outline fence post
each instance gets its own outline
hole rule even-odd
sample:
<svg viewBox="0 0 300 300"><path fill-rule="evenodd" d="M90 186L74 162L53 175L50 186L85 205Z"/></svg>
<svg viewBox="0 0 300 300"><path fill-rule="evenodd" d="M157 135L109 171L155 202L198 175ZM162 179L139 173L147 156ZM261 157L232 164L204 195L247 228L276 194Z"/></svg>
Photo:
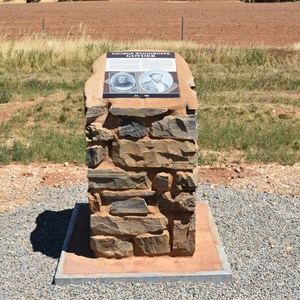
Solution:
<svg viewBox="0 0 300 300"><path fill-rule="evenodd" d="M43 17L42 22L42 31L44 35L46 33L45 26L45 22Z"/></svg>
<svg viewBox="0 0 300 300"><path fill-rule="evenodd" d="M182 15L181 26L181 41L183 41L184 37L184 18Z"/></svg>

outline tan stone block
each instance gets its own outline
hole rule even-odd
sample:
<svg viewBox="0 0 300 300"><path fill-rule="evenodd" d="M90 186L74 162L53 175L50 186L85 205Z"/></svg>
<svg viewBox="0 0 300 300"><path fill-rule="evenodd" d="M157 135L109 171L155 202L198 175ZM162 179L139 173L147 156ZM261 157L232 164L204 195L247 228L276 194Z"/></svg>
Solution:
<svg viewBox="0 0 300 300"><path fill-rule="evenodd" d="M92 141L108 141L113 140L114 136L114 132L113 131L103 127L101 123L93 123L87 127L87 137Z"/></svg>
<svg viewBox="0 0 300 300"><path fill-rule="evenodd" d="M190 221L180 220L174 220L173 233L173 246L172 255L175 256L190 256L194 254L195 250L195 216L194 214Z"/></svg>
<svg viewBox="0 0 300 300"><path fill-rule="evenodd" d="M189 213L194 212L196 204L195 203L195 197L192 195L188 193L182 192L180 194L176 195L173 196L170 192L167 192L162 195L158 197L158 205L159 209L163 212L169 213L178 212L185 212Z"/></svg>
<svg viewBox="0 0 300 300"><path fill-rule="evenodd" d="M92 214L100 211L101 205L101 199L98 193L88 193L88 197L89 203L90 211Z"/></svg>
<svg viewBox="0 0 300 300"><path fill-rule="evenodd" d="M156 168L182 169L187 170L194 169L197 165L197 146L194 142L186 141L182 142L173 140L143 140L137 141L123 140L113 141L113 158L114 162L124 167Z"/></svg>
<svg viewBox="0 0 300 300"><path fill-rule="evenodd" d="M197 186L198 180L198 168L196 168L192 171L194 172L186 172L180 171L176 172L176 187L180 190L195 190Z"/></svg>
<svg viewBox="0 0 300 300"><path fill-rule="evenodd" d="M136 236L133 241L134 241L134 254L137 255L143 255L152 256L168 254L170 253L170 242L169 231L165 230L160 234L153 234L147 233Z"/></svg>
<svg viewBox="0 0 300 300"><path fill-rule="evenodd" d="M93 65L93 73L91 77L86 81L84 90L85 102L85 114L87 118L92 118L100 116L106 113L108 105L107 101L102 99L103 88L104 72L105 64L105 55L96 60Z"/></svg>
<svg viewBox="0 0 300 300"><path fill-rule="evenodd" d="M168 221L166 217L160 213L158 209L153 206L150 212L147 216L126 216L122 217L110 215L109 213L110 207L108 206L102 206L101 212L97 213L91 215L90 220L91 235L111 235L132 237L143 233L160 231L166 229Z"/></svg>
<svg viewBox="0 0 300 300"><path fill-rule="evenodd" d="M133 255L133 244L127 241L124 241L112 236L104 236L98 235L96 236L92 236L90 239L90 248L93 250L95 257L117 258L121 258L128 257Z"/></svg>

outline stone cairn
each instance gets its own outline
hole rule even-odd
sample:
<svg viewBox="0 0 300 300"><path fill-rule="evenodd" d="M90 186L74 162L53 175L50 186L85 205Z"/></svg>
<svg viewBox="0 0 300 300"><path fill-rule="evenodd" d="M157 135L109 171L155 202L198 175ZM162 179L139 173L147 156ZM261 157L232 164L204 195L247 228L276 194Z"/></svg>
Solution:
<svg viewBox="0 0 300 300"><path fill-rule="evenodd" d="M185 61L176 53L178 80L181 93L180 98L170 99L166 98L138 99L106 99L102 98L105 63L105 55L99 58L93 65L93 74L85 86L85 102L88 176L88 196L90 207L90 245L95 257L118 258L133 256L156 256L160 255L181 256L192 256L195 250L195 192L197 181L197 102L192 75Z"/></svg>

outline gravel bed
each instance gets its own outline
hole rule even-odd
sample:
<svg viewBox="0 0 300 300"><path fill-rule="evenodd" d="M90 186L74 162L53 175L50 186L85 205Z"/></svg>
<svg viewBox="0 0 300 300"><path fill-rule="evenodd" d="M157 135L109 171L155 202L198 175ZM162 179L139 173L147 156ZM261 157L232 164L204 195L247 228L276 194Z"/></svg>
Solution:
<svg viewBox="0 0 300 300"><path fill-rule="evenodd" d="M227 256L233 272L233 280L229 283L224 284L208 283L184 283L180 282L172 283L116 283L108 284L90 283L79 285L57 286L52 284L55 269L68 224L75 202L86 202L86 185L76 185L65 189L61 188L46 188L36 191L32 197L32 201L26 206L0 214L0 261L1 265L0 282L0 299L138 299L300 299L300 230L299 226L300 214L300 199L284 196L276 196L265 193L256 193L252 191L237 191L223 187L212 187L208 185L200 185L197 192L201 199L209 201Z"/></svg>

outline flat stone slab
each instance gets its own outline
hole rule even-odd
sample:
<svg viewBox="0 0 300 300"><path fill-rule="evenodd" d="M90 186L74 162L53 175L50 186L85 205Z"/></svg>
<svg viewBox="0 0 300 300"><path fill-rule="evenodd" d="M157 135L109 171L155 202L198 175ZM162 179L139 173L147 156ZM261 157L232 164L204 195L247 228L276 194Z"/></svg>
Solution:
<svg viewBox="0 0 300 300"><path fill-rule="evenodd" d="M89 248L89 211L88 204L76 204L73 212L61 255L54 278L54 282L59 285L70 284L81 284L89 281L110 282L157 282L166 281L170 282L179 281L224 282L231 281L232 273L226 255L218 235L208 203L202 202L197 202L196 215L197 213L196 234L196 249L195 254L191 257L172 257L168 256L152 257L130 257L119 259L93 258L92 252Z"/></svg>
<svg viewBox="0 0 300 300"><path fill-rule="evenodd" d="M100 193L103 197L114 198L127 199L131 197L142 197L153 196L155 193L156 192L150 189L138 189L140 190L134 189L126 189L128 190L120 191L116 191L104 190Z"/></svg>
<svg viewBox="0 0 300 300"><path fill-rule="evenodd" d="M98 169L88 169L88 184L89 188L96 189L114 189L119 190L119 189L123 190L132 189L146 189L150 187L150 182L146 172L127 172L121 169L117 170L113 169Z"/></svg>
<svg viewBox="0 0 300 300"><path fill-rule="evenodd" d="M181 170L192 170L198 165L197 150L197 146L194 142L188 141L179 141L170 139L162 141L163 140L145 140L133 141L124 139L113 142L113 150L112 157L115 164L124 167L143 168L163 168Z"/></svg>
<svg viewBox="0 0 300 300"><path fill-rule="evenodd" d="M95 213L90 216L90 221L91 235L109 235L126 237L135 236L142 233L151 232L153 233L159 231L166 229L168 223L168 219L154 206L149 206L149 214L143 216L129 215L122 217L113 215L109 213L109 206L102 206L101 211Z"/></svg>
<svg viewBox="0 0 300 300"><path fill-rule="evenodd" d="M114 200L111 205L110 214L115 215L121 216L126 215L141 215L143 216L148 214L149 212L149 208L148 210L147 205L144 199L139 198L139 199L118 200Z"/></svg>

